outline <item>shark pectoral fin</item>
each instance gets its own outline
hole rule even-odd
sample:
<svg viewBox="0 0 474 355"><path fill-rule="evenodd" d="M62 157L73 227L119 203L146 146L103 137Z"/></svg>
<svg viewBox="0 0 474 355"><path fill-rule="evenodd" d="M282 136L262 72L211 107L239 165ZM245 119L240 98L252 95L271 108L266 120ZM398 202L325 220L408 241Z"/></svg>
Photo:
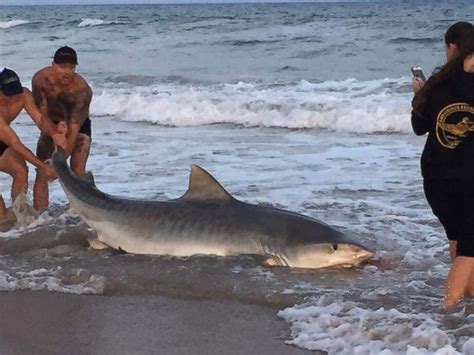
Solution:
<svg viewBox="0 0 474 355"><path fill-rule="evenodd" d="M111 247L105 243L104 243L97 239L88 239L89 244L91 248L98 250L101 250L106 249Z"/></svg>
<svg viewBox="0 0 474 355"><path fill-rule="evenodd" d="M279 258L273 255L266 259L262 262L262 266L267 267L275 267L284 266Z"/></svg>

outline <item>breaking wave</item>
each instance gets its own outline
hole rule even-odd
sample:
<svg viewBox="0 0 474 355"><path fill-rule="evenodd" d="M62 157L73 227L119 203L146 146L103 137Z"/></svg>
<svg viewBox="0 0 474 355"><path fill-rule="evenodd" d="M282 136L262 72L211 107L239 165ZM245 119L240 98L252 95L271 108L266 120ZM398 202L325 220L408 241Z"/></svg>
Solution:
<svg viewBox="0 0 474 355"><path fill-rule="evenodd" d="M410 128L410 102L411 96L408 78L359 81L352 79L314 83L304 80L294 84L264 84L243 82L208 86L175 84L156 84L127 88L113 87L95 90L94 102L92 106L92 114L100 116L112 116L116 119L131 121L140 121L169 126L192 126L228 123L252 127L276 127L296 129L311 128L360 133L373 133L378 132L393 133L408 132Z"/></svg>
<svg viewBox="0 0 474 355"><path fill-rule="evenodd" d="M119 24L121 22L113 21L107 21L99 19L85 18L79 23L78 27L84 27L103 26L115 24Z"/></svg>
<svg viewBox="0 0 474 355"><path fill-rule="evenodd" d="M20 19L20 20L1 21L0 22L0 29L6 29L22 25L32 23L29 21Z"/></svg>

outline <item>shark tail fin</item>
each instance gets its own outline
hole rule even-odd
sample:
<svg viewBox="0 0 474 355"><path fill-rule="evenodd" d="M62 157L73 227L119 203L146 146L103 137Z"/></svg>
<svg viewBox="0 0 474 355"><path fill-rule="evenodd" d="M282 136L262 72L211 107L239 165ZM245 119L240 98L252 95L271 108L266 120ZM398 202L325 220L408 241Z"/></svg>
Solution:
<svg viewBox="0 0 474 355"><path fill-rule="evenodd" d="M94 177L92 173L91 172L87 172L85 175L77 176L79 179L94 187L96 187Z"/></svg>
<svg viewBox="0 0 474 355"><path fill-rule="evenodd" d="M52 156L52 160L53 162L56 161L63 163L67 162L66 161L66 156L64 151L62 148L58 148L58 150L54 152Z"/></svg>
<svg viewBox="0 0 474 355"><path fill-rule="evenodd" d="M52 160L53 165L56 171L60 177L62 176L71 175L80 180L95 188L96 188L94 178L92 173L88 172L83 175L78 175L71 171L70 167L68 166L66 156L64 150L58 147L58 150L53 153Z"/></svg>

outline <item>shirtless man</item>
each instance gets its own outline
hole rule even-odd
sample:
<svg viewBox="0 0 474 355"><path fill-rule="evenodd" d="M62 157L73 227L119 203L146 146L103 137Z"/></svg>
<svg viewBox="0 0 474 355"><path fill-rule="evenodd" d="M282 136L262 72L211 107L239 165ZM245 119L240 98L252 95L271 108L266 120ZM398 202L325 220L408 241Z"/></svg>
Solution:
<svg viewBox="0 0 474 355"><path fill-rule="evenodd" d="M91 123L89 117L89 109L92 96L92 91L84 78L75 72L77 64L77 53L71 48L66 46L60 48L56 51L52 65L42 69L35 74L32 80L32 90L35 101L42 113L56 123L65 122L67 126L67 145L65 151L67 156L71 156L71 168L77 175L84 175L91 144ZM49 196L47 178L43 171L38 170L34 187L34 207L41 212L47 208ZM53 141L47 134L42 134L39 139L37 147L37 156L43 161L50 158L53 152Z"/></svg>
<svg viewBox="0 0 474 355"><path fill-rule="evenodd" d="M52 136L55 144L63 147L67 146L63 135L58 131L56 125L51 121L40 113L36 106L31 92L26 88L22 87L20 80L16 73L10 69L0 68L0 171L5 172L13 177L13 183L11 195L12 203L17 198L19 194L27 192L28 184L28 168L25 161L27 161L34 165L44 175L46 179L52 180L57 178L53 167L45 163L39 159L23 144L10 126L12 122L20 113L24 108L38 126L44 135ZM3 220L7 214L7 210L3 199L0 194L0 220Z"/></svg>

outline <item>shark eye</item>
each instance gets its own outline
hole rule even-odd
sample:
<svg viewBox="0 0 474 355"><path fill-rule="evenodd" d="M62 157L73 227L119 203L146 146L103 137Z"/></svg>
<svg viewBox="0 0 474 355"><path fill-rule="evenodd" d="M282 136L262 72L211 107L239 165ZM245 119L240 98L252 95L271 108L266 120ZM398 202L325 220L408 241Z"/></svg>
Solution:
<svg viewBox="0 0 474 355"><path fill-rule="evenodd" d="M338 249L338 245L336 244L335 244L332 246L335 251Z"/></svg>

